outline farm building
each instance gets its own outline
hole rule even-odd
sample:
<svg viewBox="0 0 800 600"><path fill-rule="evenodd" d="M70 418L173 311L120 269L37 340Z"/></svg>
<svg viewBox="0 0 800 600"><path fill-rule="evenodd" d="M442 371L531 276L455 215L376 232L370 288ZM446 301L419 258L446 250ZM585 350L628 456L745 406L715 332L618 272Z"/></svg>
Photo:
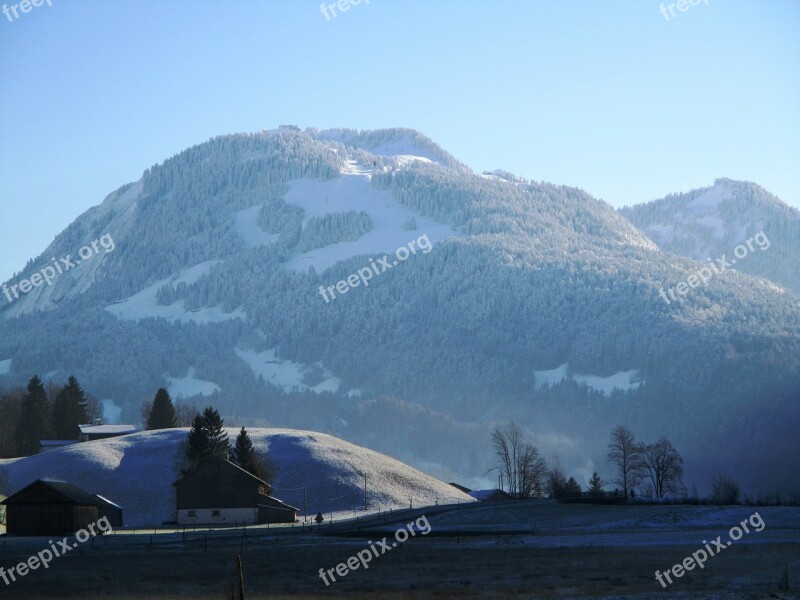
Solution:
<svg viewBox="0 0 800 600"><path fill-rule="evenodd" d="M512 496L503 490L497 489L488 489L486 490L472 490L468 492L470 496L482 502L488 502L507 501L514 500Z"/></svg>
<svg viewBox="0 0 800 600"><path fill-rule="evenodd" d="M2 503L6 508L6 530L9 535L33 536L68 535L97 522L101 517L101 506L105 501L66 482L53 480L38 480L5 499Z"/></svg>
<svg viewBox="0 0 800 600"><path fill-rule="evenodd" d="M514 497L503 490L499 489L473 490L459 484L451 482L450 485L479 501L490 501L492 502L514 500Z"/></svg>
<svg viewBox="0 0 800 600"><path fill-rule="evenodd" d="M40 445L39 454L50 451L70 445L78 443L78 440L39 440L39 447Z"/></svg>
<svg viewBox="0 0 800 600"><path fill-rule="evenodd" d="M180 525L222 525L276 523L292 523L296 521L299 510L269 495L272 490L270 485L234 464L226 460L218 460L198 467L175 482L177 511L176 520Z"/></svg>
<svg viewBox="0 0 800 600"><path fill-rule="evenodd" d="M105 425L98 419L94 424L90 424L80 425L80 441L82 442L117 437L137 432L137 428L132 425L121 424Z"/></svg>

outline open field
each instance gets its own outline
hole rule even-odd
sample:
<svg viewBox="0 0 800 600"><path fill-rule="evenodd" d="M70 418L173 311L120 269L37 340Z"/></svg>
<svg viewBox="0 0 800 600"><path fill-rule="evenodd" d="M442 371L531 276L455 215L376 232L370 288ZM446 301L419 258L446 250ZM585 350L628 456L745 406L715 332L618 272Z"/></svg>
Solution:
<svg viewBox="0 0 800 600"><path fill-rule="evenodd" d="M428 515L432 534L414 538L371 561L367 570L359 568L327 587L319 577L319 568L332 569L386 534L390 543L393 531L421 514L413 510L396 524L374 520L371 532L332 535L327 531L345 533L345 524L319 531L256 528L243 531L222 531L152 535L118 533L91 541L54 560L48 570L36 570L6 587L0 580L0 598L83 598L222 599L235 576L235 556L242 554L246 598L662 598L777 599L800 598L799 593L776 590L784 570L788 564L792 590L800 590L800 508L775 507L611 506L582 506L532 503L450 508ZM729 529L758 510L766 525L761 532L753 531L706 562L704 570L694 569L663 590L654 577L655 570L665 571L720 534L725 540ZM0 565L7 569L48 546L44 538L20 539L0 537ZM518 533L489 533L501 522Z"/></svg>

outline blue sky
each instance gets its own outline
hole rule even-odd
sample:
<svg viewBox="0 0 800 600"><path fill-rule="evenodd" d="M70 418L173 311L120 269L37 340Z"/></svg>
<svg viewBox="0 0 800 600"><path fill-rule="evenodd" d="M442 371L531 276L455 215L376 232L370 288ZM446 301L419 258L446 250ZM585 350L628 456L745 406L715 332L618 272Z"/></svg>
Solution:
<svg viewBox="0 0 800 600"><path fill-rule="evenodd" d="M304 127L411 127L422 131L476 171L502 168L528 178L578 186L618 207L712 184L716 176L755 181L798 208L800 200L800 1L703 0L666 21L655 1L370 0L326 20L318 1L78 0L47 0L15 19L0 16L0 282L40 252L75 218L122 184L138 179L146 168L214 135L294 124Z"/></svg>

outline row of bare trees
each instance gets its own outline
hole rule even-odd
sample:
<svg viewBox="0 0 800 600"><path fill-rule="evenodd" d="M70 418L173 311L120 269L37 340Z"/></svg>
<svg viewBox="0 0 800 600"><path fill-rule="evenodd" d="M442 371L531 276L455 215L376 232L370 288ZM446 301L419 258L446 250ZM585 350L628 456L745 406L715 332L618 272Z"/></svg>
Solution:
<svg viewBox="0 0 800 600"><path fill-rule="evenodd" d="M644 485L650 489L655 497L660 499L669 494L679 494L684 490L682 480L684 468L683 459L667 438L663 437L650 445L637 441L631 430L625 426L618 426L612 432L611 441L608 446L608 460L617 467L617 477L611 481L622 487L626 496L632 491Z"/></svg>
<svg viewBox="0 0 800 600"><path fill-rule="evenodd" d="M566 479L556 458L550 468L535 446L527 441L523 429L513 421L503 426L496 426L491 435L491 439L501 477L501 487L517 498L556 497L581 492L580 485L572 478ZM617 476L610 482L620 486L627 497L636 489L647 488L657 498L682 492L683 460L667 438L663 437L650 445L637 441L630 429L624 426L617 426L612 432L608 450L608 461L616 466ZM602 492L604 484L598 474L594 472L590 487L591 492Z"/></svg>

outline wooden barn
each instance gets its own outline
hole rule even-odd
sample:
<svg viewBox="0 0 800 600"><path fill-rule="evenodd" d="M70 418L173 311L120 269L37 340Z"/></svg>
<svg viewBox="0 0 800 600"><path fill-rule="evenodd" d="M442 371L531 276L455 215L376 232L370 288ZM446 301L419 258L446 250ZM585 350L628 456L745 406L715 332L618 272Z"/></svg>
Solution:
<svg viewBox="0 0 800 600"><path fill-rule="evenodd" d="M85 528L99 520L101 500L96 496L82 490L67 482L52 480L38 480L5 499L2 504L6 506L6 527L8 535L27 536L57 536L68 535Z"/></svg>
<svg viewBox="0 0 800 600"><path fill-rule="evenodd" d="M177 522L182 525L222 525L280 523L291 523L296 522L299 510L269 495L272 490L270 485L234 464L226 460L219 460L198 467L174 483L176 488Z"/></svg>

